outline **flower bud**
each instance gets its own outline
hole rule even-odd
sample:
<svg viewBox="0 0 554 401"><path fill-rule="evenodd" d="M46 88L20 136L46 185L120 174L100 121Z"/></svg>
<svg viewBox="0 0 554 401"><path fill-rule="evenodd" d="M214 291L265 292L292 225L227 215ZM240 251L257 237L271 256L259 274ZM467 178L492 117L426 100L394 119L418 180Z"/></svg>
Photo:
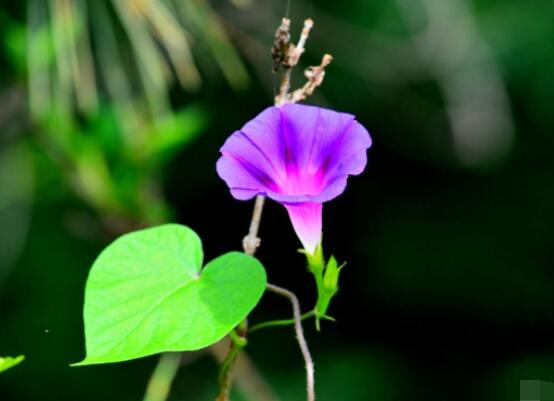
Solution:
<svg viewBox="0 0 554 401"><path fill-rule="evenodd" d="M345 263L339 266L334 256L331 256L326 265L323 274L323 278L319 287L318 288L318 299L315 310L316 310L316 327L319 327L319 318L325 317L330 303L332 299L338 291L338 282L341 269L345 266Z"/></svg>
<svg viewBox="0 0 554 401"><path fill-rule="evenodd" d="M325 289L330 293L334 293L336 291L338 282L339 274L340 271L338 267L337 262L334 256L331 256L327 264L323 278L323 285Z"/></svg>
<svg viewBox="0 0 554 401"><path fill-rule="evenodd" d="M333 295L337 292L338 288L338 284L339 276L341 270L345 265L345 263L340 266L339 267L335 257L331 256L326 266L324 275L323 280L323 285L325 289L329 294Z"/></svg>

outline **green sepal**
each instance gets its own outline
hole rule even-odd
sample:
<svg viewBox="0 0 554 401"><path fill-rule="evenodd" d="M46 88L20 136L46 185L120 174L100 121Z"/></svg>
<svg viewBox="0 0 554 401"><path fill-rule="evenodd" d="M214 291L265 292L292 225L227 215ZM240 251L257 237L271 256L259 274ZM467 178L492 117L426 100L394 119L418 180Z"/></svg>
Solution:
<svg viewBox="0 0 554 401"><path fill-rule="evenodd" d="M328 309L331 301L338 291L338 284L340 272L346 264L346 262L339 266L334 256L331 256L328 261L324 270L322 282L318 290L318 299L315 310L316 312L316 323L318 324L319 319L326 315Z"/></svg>
<svg viewBox="0 0 554 401"><path fill-rule="evenodd" d="M300 249L299 252L305 255L307 259L308 268L313 274L318 275L322 275L325 267L325 262L323 254L323 250L321 244L318 244L313 254L310 253L304 249Z"/></svg>
<svg viewBox="0 0 554 401"><path fill-rule="evenodd" d="M338 283L340 272L346 264L346 262L339 266L334 256L331 256L326 266L324 275L323 280L323 286L326 292L333 293L333 296L338 290Z"/></svg>

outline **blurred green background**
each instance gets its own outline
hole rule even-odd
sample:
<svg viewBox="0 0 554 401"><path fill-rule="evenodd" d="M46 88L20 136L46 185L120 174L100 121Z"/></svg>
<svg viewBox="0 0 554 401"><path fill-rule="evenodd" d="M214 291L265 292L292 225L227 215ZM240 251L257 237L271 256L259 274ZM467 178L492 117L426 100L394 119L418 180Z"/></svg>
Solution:
<svg viewBox="0 0 554 401"><path fill-rule="evenodd" d="M322 86L308 103L354 113L375 139L365 174L351 179L346 194L325 206L325 248L350 263L343 273L341 291L330 311L338 320L317 334L309 323L305 326L316 363L318 399L322 401L517 400L520 379L554 380L554 4L549 0L518 1L512 0L290 0L290 15L297 36L304 18L313 17L315 24L302 65L318 64L324 51L335 57ZM270 49L275 28L287 9L287 0L31 0L1 3L0 20L0 356L26 354L26 362L0 375L1 401L141 400L157 356L120 364L78 368L67 367L84 356L82 313L83 291L88 270L99 251L118 234L170 220L191 226L203 239L207 259L240 247L248 226L252 204L233 200L215 172L218 149L228 135L271 103L278 77L272 75ZM234 401L299 401L305 399L303 365L291 328L253 333L248 350L257 372L274 394L254 397L237 389ZM315 294L283 207L269 202L262 221L260 258L268 269L270 281L296 291L308 310ZM210 355L186 355L169 400L213 401L217 390L217 365ZM288 303L267 294L251 321L291 315ZM295 86L303 82L301 71L296 71Z"/></svg>

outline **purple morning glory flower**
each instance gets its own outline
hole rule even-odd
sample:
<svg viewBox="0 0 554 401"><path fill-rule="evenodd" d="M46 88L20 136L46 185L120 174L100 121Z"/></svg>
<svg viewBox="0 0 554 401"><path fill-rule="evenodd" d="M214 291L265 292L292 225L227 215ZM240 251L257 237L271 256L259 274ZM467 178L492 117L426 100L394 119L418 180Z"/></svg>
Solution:
<svg viewBox="0 0 554 401"><path fill-rule="evenodd" d="M321 240L322 226L322 204L340 195L345 189L348 175L359 175L364 170L367 160L366 151L371 145L371 139L365 128L351 115L317 107L295 104L287 104L280 107L269 107L228 138L220 150L222 154L217 163L217 173L229 186L232 196L239 200L247 200L259 195L264 195L284 205L291 219L293 226L305 249L312 255Z"/></svg>

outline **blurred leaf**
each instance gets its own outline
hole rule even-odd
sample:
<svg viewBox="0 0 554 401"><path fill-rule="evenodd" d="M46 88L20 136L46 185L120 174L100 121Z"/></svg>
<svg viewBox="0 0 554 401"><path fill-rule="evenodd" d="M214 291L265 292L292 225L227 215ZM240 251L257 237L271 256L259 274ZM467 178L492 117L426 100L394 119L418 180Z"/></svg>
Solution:
<svg viewBox="0 0 554 401"><path fill-rule="evenodd" d="M79 139L80 145L74 155L76 166L76 174L73 178L75 187L79 192L81 196L99 210L106 212L112 212L117 211L124 213L124 207L117 196L117 183L112 180L108 165L103 151L98 144L93 138L83 137L77 137L74 139Z"/></svg>
<svg viewBox="0 0 554 401"><path fill-rule="evenodd" d="M86 134L90 140L90 138L95 138L104 152L105 152L107 157L121 157L122 149L124 145L122 138L122 133L120 128L118 125L117 116L109 105L110 104L101 104L96 114L92 116L86 127Z"/></svg>
<svg viewBox="0 0 554 401"><path fill-rule="evenodd" d="M25 357L24 355L20 355L16 357L0 357L0 373L5 371L19 364L24 361Z"/></svg>
<svg viewBox="0 0 554 401"><path fill-rule="evenodd" d="M149 23L153 35L166 50L168 56L183 87L193 90L198 89L201 79L200 74L194 62L187 39L188 33L177 21L174 15L174 10L171 10L168 3L150 0L142 1L140 6L135 7L136 12L141 15L142 19Z"/></svg>
<svg viewBox="0 0 554 401"><path fill-rule="evenodd" d="M189 106L165 118L157 123L148 143L148 148L144 150L144 158L152 160L157 163L165 161L170 158L185 145L198 135L205 126L207 122L207 116L204 110L199 107L193 106Z"/></svg>
<svg viewBox="0 0 554 401"><path fill-rule="evenodd" d="M554 3L545 1L536 3L533 7L524 7L516 2L497 2L484 0L478 18L481 29L491 44L494 52L502 65L504 74L512 81L516 80L526 84L528 79L533 79L534 75L545 69L550 69L554 60L554 55L551 45L544 42L544 38L551 38L554 34L554 26L552 22L554 15ZM514 28L518 27L518 35L509 34ZM525 57L520 56L525 53Z"/></svg>
<svg viewBox="0 0 554 401"><path fill-rule="evenodd" d="M6 28L3 34L3 42L6 49L9 59L15 67L18 72L23 72L25 69L25 59L26 61L25 53L26 27L22 24L18 24L12 21L6 22Z"/></svg>
<svg viewBox="0 0 554 401"><path fill-rule="evenodd" d="M53 34L50 26L44 19L47 12L46 3L30 1L27 4L26 55L28 82L28 88L30 115L37 120L47 120L46 116L55 97L51 95L52 86L50 67L56 59L56 54Z"/></svg>
<svg viewBox="0 0 554 401"><path fill-rule="evenodd" d="M87 356L79 365L124 361L162 352L200 349L218 341L237 325L255 307L264 291L266 283L264 268L256 259L242 253L232 252L219 257L209 263L201 270L203 255L200 238L189 228L174 223L135 232L122 236L104 250L93 265L86 285L84 313Z"/></svg>
<svg viewBox="0 0 554 401"><path fill-rule="evenodd" d="M164 57L162 50L157 44L154 38L150 34L144 20L137 10L134 9L134 4L119 1L111 1L123 26L126 31L134 56L137 60L136 65L138 69L145 98L148 103L153 119L164 116L170 112L169 96L168 92L170 87L170 69L168 63Z"/></svg>
<svg viewBox="0 0 554 401"><path fill-rule="evenodd" d="M25 243L31 219L31 205L33 200L35 175L33 169L33 159L29 148L26 143L17 143L0 149L0 288L9 270L21 252Z"/></svg>
<svg viewBox="0 0 554 401"><path fill-rule="evenodd" d="M207 1L201 0L199 1L186 1L180 2L182 14L183 18L189 20L191 25L195 28L199 36L203 36L222 72L229 83L235 89L242 89L248 84L249 80L248 73L241 60L239 55L228 36L219 17L212 9Z"/></svg>

